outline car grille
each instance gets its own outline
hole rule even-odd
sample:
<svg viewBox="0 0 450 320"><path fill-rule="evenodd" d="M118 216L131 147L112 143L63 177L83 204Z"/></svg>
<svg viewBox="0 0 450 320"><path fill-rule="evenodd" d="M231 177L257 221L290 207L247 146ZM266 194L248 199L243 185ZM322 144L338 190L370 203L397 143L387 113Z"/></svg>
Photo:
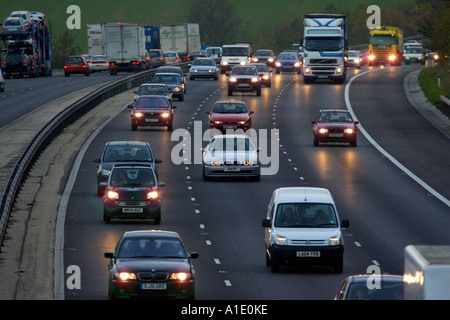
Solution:
<svg viewBox="0 0 450 320"><path fill-rule="evenodd" d="M116 204L120 206L126 206L124 207L131 206L143 206L147 205L148 202L144 201L117 201Z"/></svg>
<svg viewBox="0 0 450 320"><path fill-rule="evenodd" d="M333 75L335 72L335 67L311 67L311 71L313 75Z"/></svg>
<svg viewBox="0 0 450 320"><path fill-rule="evenodd" d="M313 64L337 64L337 59L310 59L310 63Z"/></svg>
<svg viewBox="0 0 450 320"><path fill-rule="evenodd" d="M157 273L149 272L139 272L138 275L139 280L144 281L167 281L169 278L169 273L165 272L155 272Z"/></svg>
<svg viewBox="0 0 450 320"><path fill-rule="evenodd" d="M291 245L304 246L322 246L326 245L326 241L324 240L291 240Z"/></svg>

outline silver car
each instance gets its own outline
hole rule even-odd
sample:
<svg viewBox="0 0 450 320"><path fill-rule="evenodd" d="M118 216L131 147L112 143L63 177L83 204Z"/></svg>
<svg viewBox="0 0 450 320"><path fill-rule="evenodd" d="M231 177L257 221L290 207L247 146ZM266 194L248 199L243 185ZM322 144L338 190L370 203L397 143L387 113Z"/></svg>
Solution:
<svg viewBox="0 0 450 320"><path fill-rule="evenodd" d="M215 135L203 151L202 168L203 166L203 179L206 181L213 177L250 177L257 181L260 181L260 164L257 150L252 141L246 134L226 134L224 135Z"/></svg>
<svg viewBox="0 0 450 320"><path fill-rule="evenodd" d="M194 80L197 78L213 78L214 80L218 80L219 68L218 68L214 59L209 57L207 58L198 57L193 61L189 72L189 76L190 80Z"/></svg>
<svg viewBox="0 0 450 320"><path fill-rule="evenodd" d="M0 92L4 92L5 88L5 82L2 71L0 69Z"/></svg>
<svg viewBox="0 0 450 320"><path fill-rule="evenodd" d="M146 83L141 85L137 91L134 91L135 96L134 97L134 101L137 101L140 96L147 95L162 95L166 97L171 103L172 101L172 93L171 93L166 85L161 83Z"/></svg>
<svg viewBox="0 0 450 320"><path fill-rule="evenodd" d="M5 36L25 36L29 30L29 28L25 22L22 17L8 17L3 23L2 30L2 34Z"/></svg>

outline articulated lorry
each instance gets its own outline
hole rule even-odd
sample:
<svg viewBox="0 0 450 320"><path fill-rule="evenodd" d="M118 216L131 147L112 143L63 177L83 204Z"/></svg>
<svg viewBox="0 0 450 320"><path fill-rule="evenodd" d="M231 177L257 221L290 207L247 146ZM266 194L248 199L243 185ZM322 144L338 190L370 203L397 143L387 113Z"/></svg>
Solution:
<svg viewBox="0 0 450 320"><path fill-rule="evenodd" d="M404 265L404 286L405 300L450 300L450 245L408 245L404 251L405 258Z"/></svg>
<svg viewBox="0 0 450 320"><path fill-rule="evenodd" d="M145 34L144 27L137 24L127 23L106 23L104 29L105 33L105 53L108 64L108 70L111 75L115 75L119 72L140 72L151 68L151 61L145 47Z"/></svg>
<svg viewBox="0 0 450 320"><path fill-rule="evenodd" d="M397 27L383 26L382 27L370 29L369 49L368 47L369 55L369 65L389 64L394 66L398 66L402 65L403 55L402 51L403 33L401 29Z"/></svg>
<svg viewBox="0 0 450 320"><path fill-rule="evenodd" d="M195 23L184 23L186 24L181 24L159 25L159 33L160 49L165 52L168 51L172 51L177 52L179 56L182 61L187 61L190 51L197 50L201 50L201 45L199 24Z"/></svg>
<svg viewBox="0 0 450 320"><path fill-rule="evenodd" d="M5 58L2 65L2 68L5 78L9 78L13 76L21 77L27 74L29 77L52 76L53 48L51 41L52 37L50 32L44 23L44 19L34 19L29 30L20 34L3 32L0 35L0 39L2 39L4 44L2 49L5 53ZM16 56L20 60L15 60Z"/></svg>
<svg viewBox="0 0 450 320"><path fill-rule="evenodd" d="M87 27L88 52L89 56L92 57L96 55L105 55L105 23L98 23L96 24L88 24Z"/></svg>
<svg viewBox="0 0 450 320"><path fill-rule="evenodd" d="M338 14L304 14L304 31L302 44L303 48L303 78L305 83L309 83L319 79L328 79L340 83L344 83L346 79L346 68L347 40L347 33L346 16Z"/></svg>

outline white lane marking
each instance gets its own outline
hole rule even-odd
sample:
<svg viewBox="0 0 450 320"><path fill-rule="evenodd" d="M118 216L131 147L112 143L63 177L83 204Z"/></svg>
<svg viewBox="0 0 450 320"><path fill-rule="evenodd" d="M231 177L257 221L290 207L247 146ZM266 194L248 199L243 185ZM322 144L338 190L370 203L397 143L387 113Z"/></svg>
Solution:
<svg viewBox="0 0 450 320"><path fill-rule="evenodd" d="M426 190L449 207L450 207L450 200L447 199L418 177L398 161L378 144L368 133L359 122L358 127L360 131L372 145L395 165L406 174L415 181ZM349 89L351 84L356 78L369 72L383 69L374 69L366 71L354 76L350 79L346 85L345 90L345 101L347 108L353 117L357 119L355 115L350 102L349 93Z"/></svg>

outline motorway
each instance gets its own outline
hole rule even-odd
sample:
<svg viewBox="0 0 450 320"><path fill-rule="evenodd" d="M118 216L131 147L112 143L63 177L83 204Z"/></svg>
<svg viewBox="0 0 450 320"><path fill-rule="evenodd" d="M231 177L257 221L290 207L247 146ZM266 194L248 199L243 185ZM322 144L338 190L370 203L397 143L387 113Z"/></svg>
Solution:
<svg viewBox="0 0 450 320"><path fill-rule="evenodd" d="M232 180L204 182L201 175L201 166L198 162L199 146L207 144L201 138L208 125L206 112L216 100L227 99L226 76L221 76L218 81L203 80L189 81L184 102L174 101L177 106L173 133L163 128L142 128L135 132L131 131L127 105L132 98L131 94L120 102L123 110L92 137L86 151L79 154L81 163L68 202L64 233L64 270L71 265L79 266L81 271L81 289L65 290L65 300L107 300L107 260L103 256L104 251L112 251L123 231L153 228L176 231L181 235L189 251L197 251L201 255L194 262L197 274L196 298L206 300L328 300L334 297L342 280L348 275L365 273L370 266L378 266L383 273L403 274L403 250L407 244L450 244L450 236L447 231L450 219L448 182L450 178L450 140L419 114L408 101L403 86L404 76L421 67L405 66L380 69L349 69L348 80L357 74L350 86L325 83L304 85L301 76L294 73L273 74L272 88L263 88L262 95L234 93L233 99L242 99L254 111L253 126L260 140L278 141L268 154L271 167L277 174L262 176L260 182ZM341 218L350 220L350 226L345 232L344 272L338 275L326 268L283 268L280 273L271 273L265 262L262 221L266 214L267 205L273 189L285 186L318 186L328 188L334 196ZM141 223L115 223L107 226L102 219L102 201L96 195L95 165L91 159L99 157L105 142L114 140L149 140L157 157L164 160L159 169L160 180L165 182L161 226ZM312 146L311 121L320 108L351 108L367 135L360 133L357 148L336 144ZM109 80L108 76L97 75L67 79L74 85L90 86ZM182 141L193 151L183 155L187 162L179 164L174 163L181 155L171 153ZM53 76L49 82L62 80Z"/></svg>

